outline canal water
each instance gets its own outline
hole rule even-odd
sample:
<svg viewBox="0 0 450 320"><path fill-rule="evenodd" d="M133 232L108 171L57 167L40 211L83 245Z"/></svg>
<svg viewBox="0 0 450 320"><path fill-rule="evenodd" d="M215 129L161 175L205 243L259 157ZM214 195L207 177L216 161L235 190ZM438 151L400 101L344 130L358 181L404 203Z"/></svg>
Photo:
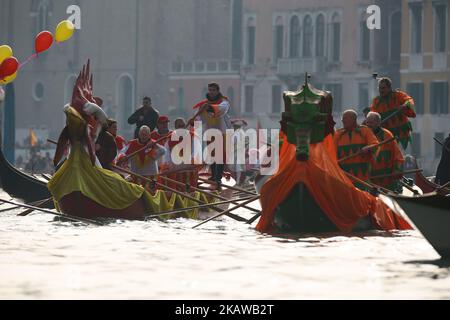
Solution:
<svg viewBox="0 0 450 320"><path fill-rule="evenodd" d="M183 219L168 221L129 222L118 221L102 227L54 221L51 215L35 213L25 217L17 216L21 209L0 213L0 299L450 299L450 263L439 260L439 256L418 231L400 232L372 232L347 236L340 234L318 235L267 235L256 232L254 227L226 218L208 223L196 229L191 229L198 221ZM237 213L247 217L252 215L243 209ZM0 198L10 199L5 193L0 192Z"/></svg>

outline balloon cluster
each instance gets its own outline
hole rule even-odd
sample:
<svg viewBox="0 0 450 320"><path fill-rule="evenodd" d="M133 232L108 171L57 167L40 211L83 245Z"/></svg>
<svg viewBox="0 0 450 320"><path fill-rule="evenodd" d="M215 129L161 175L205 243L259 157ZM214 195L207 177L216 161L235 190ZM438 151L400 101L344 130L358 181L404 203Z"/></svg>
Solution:
<svg viewBox="0 0 450 320"><path fill-rule="evenodd" d="M15 80L19 69L34 58L35 58L41 53L49 49L53 44L54 40L59 43L69 40L73 36L75 29L73 23L67 20L64 20L59 23L56 28L54 37L52 33L48 31L43 31L38 34L35 39L35 53L20 65L18 60L13 55L13 51L11 47L7 45L0 46L0 85L5 85Z"/></svg>

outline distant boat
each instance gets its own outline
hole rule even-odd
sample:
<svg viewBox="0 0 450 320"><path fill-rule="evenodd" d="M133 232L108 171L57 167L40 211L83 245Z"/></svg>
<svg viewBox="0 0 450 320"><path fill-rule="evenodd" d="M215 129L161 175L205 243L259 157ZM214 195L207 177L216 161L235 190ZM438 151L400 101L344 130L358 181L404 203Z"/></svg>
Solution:
<svg viewBox="0 0 450 320"><path fill-rule="evenodd" d="M417 172L416 175L416 185L422 189L424 193L430 193L435 192L441 186L433 182L423 175L422 172ZM446 194L450 194L450 188L445 188L441 190L440 189L439 193Z"/></svg>

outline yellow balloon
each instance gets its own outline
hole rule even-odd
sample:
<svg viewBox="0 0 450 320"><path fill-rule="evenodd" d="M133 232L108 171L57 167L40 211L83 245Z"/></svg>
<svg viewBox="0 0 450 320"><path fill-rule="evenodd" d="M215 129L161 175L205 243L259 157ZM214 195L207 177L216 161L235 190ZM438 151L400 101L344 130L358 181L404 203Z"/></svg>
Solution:
<svg viewBox="0 0 450 320"><path fill-rule="evenodd" d="M16 79L18 72L15 72L15 73L7 77L6 77L2 80L0 80L0 85L5 85L9 83L14 81Z"/></svg>
<svg viewBox="0 0 450 320"><path fill-rule="evenodd" d="M57 42L61 42L69 40L74 34L75 28L71 21L65 20L61 22L60 22L56 28L55 34L55 38Z"/></svg>
<svg viewBox="0 0 450 320"><path fill-rule="evenodd" d="M13 52L10 46L6 45L2 45L1 47L0 45L0 64L7 58L12 56L13 54Z"/></svg>

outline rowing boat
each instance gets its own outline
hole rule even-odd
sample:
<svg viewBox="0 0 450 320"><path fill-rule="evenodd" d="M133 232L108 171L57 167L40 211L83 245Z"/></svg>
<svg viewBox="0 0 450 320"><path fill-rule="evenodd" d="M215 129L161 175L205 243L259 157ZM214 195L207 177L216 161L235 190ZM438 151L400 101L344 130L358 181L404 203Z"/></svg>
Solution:
<svg viewBox="0 0 450 320"><path fill-rule="evenodd" d="M29 203L37 201L51 197L45 181L32 176L21 171L13 166L4 156L2 148L0 146L0 179L3 190L12 197L23 201ZM49 208L53 208L51 202L47 207Z"/></svg>
<svg viewBox="0 0 450 320"><path fill-rule="evenodd" d="M392 197L400 206L413 224L422 234L433 247L443 258L450 258L450 196L445 196L435 192L419 196L409 197L396 195L392 195Z"/></svg>
<svg viewBox="0 0 450 320"><path fill-rule="evenodd" d="M440 188L441 187L437 184L433 182L422 174L421 172L417 172L415 177L416 177L416 185L422 189L424 193L430 193L434 192ZM441 190L440 189L439 193L446 194L450 194L450 188L445 188Z"/></svg>

